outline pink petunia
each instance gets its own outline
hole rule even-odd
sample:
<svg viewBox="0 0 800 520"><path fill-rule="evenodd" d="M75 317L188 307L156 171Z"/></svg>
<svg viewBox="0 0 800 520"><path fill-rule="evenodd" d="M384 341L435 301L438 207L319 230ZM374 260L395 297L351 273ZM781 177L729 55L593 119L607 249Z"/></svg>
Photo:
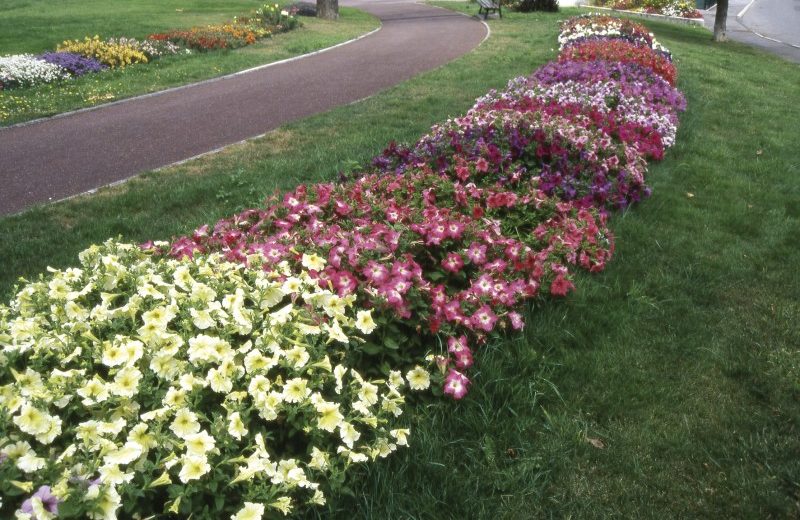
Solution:
<svg viewBox="0 0 800 520"><path fill-rule="evenodd" d="M454 400L460 400L467 394L470 381L465 375L451 368L445 379L444 393L451 396Z"/></svg>
<svg viewBox="0 0 800 520"><path fill-rule="evenodd" d="M464 264L462 258L460 254L456 252L451 252L442 260L441 264L444 269L452 273L456 273L460 272Z"/></svg>
<svg viewBox="0 0 800 520"><path fill-rule="evenodd" d="M474 328L483 330L490 333L493 329L498 319L496 315L488 305L484 305L474 313L470 319L470 323Z"/></svg>
<svg viewBox="0 0 800 520"><path fill-rule="evenodd" d="M520 330L524 328L524 321L522 315L516 312L509 312L508 315L512 327L516 330Z"/></svg>
<svg viewBox="0 0 800 520"><path fill-rule="evenodd" d="M486 251L487 253L487 246L474 241L469 247L467 251L467 256L473 264L478 265L483 265L487 260Z"/></svg>
<svg viewBox="0 0 800 520"><path fill-rule="evenodd" d="M550 294L558 296L566 296L569 291L575 288L574 284L566 278L563 273L559 273L556 277L551 284L550 289Z"/></svg>

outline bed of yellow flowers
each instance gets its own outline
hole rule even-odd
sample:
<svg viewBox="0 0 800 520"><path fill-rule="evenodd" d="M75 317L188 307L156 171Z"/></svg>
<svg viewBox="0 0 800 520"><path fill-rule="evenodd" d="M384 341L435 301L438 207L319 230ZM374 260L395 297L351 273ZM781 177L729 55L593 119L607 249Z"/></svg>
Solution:
<svg viewBox="0 0 800 520"><path fill-rule="evenodd" d="M426 389L429 383L428 373L419 366L404 374L392 369L381 379L365 377L348 364L349 355L375 327L370 310L354 308L352 297L338 297L304 272L291 272L285 264L269 271L258 269L259 256L250 257L248 267L214 255L187 260L154 258L136 246L110 241L80 253L81 267L55 271L23 286L9 306L0 306L0 488L2 511L13 511L20 519L146 517L172 511L182 517L252 519L290 513L294 508L326 502L326 492L342 482L349 466L386 456L407 443L409 431L401 425L405 391ZM308 269L325 262L319 257L304 255L302 264Z"/></svg>

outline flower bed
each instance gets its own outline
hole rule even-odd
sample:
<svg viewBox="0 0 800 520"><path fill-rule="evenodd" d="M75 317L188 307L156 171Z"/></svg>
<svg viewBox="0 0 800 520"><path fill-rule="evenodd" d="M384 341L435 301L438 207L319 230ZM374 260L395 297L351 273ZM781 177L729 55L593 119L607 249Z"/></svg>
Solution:
<svg viewBox="0 0 800 520"><path fill-rule="evenodd" d="M60 66L28 54L14 55L0 56L0 90L16 87L23 87L63 80L68 77L67 71Z"/></svg>
<svg viewBox="0 0 800 520"><path fill-rule="evenodd" d="M145 41L126 37L100 39L98 35L80 40L67 40L59 44L56 52L47 52L38 57L28 54L0 56L0 90L21 87L28 87L77 77L90 72L100 72L109 68L121 69L132 64L145 64L166 55L173 55L185 52L233 49L252 44L275 33L288 31L298 26L298 22L294 16L275 5L268 4L255 11L255 16L237 17L230 23L193 28L186 30L174 30L150 35Z"/></svg>
<svg viewBox="0 0 800 520"><path fill-rule="evenodd" d="M703 19L702 13L696 9L694 3L686 0L596 0L592 3L597 6L626 11L637 12L648 14L655 14L672 17L695 19Z"/></svg>
<svg viewBox="0 0 800 520"><path fill-rule="evenodd" d="M168 243L149 242L137 248L111 242L81 254L82 268L58 271L22 287L11 305L0 310L0 490L21 518L83 517L116 518L118 513L198 515L243 520L321 503L344 482L348 466L386 456L406 443L409 432L400 422L406 390L432 390L460 400L469 392L471 367L490 336L523 327L522 304L562 297L575 289L577 271L600 272L613 253L613 237L606 227L607 213L647 197L647 160L658 160L672 144L685 99L675 88L669 53L641 26L609 18L581 17L564 22L561 59L482 97L465 116L441 123L410 147L392 144L353 179L302 187ZM636 57L609 51L601 61L587 56L600 39L610 48L633 47Z"/></svg>

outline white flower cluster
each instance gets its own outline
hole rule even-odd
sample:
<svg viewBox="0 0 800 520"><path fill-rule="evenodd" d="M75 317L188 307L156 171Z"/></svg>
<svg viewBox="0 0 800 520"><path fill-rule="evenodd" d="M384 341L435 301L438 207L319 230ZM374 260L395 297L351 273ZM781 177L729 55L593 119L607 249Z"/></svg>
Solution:
<svg viewBox="0 0 800 520"><path fill-rule="evenodd" d="M582 23L578 23L567 29L561 31L558 37L559 46L559 50L563 50L563 48L574 41L589 37L610 38L631 38L637 42L651 47L654 50L670 55L668 49L658 42L652 33L647 34L651 41L647 41L643 36L635 36L623 30L623 20L603 16L603 21L599 23L592 22L591 16L580 19Z"/></svg>
<svg viewBox="0 0 800 520"><path fill-rule="evenodd" d="M48 83L69 78L68 72L60 66L41 60L30 54L19 54L17 55L10 55L0 56L0 84L12 86L30 86L43 83Z"/></svg>
<svg viewBox="0 0 800 520"><path fill-rule="evenodd" d="M114 45L118 45L130 47L142 52L150 58L156 58L161 56L178 54L182 52L191 53L191 49L185 49L175 43L168 41L159 41L148 39L142 40L138 40L134 38L121 37L119 38L107 38L104 42Z"/></svg>
<svg viewBox="0 0 800 520"><path fill-rule="evenodd" d="M82 267L56 271L24 286L9 306L0 306L0 494L49 485L47 493L90 518L115 519L121 503L157 515L168 510L183 516L212 503L219 518L258 519L270 509L287 513L299 505L325 503L324 483L337 482L349 465L382 457L407 444L408 430L396 426L404 404L403 389L426 387L427 373L418 367L406 376L395 370L382 379L369 379L349 366L350 345L377 328L370 311L354 309L354 297L342 298L322 287L305 272L291 273L286 263L269 272L226 261L217 255L186 260L155 258L135 246L110 241L80 253ZM164 485L169 491L169 501L156 505L152 501ZM33 503L43 512L42 499L33 496ZM308 258L306 264L325 262L320 258ZM31 518L20 509L17 518Z"/></svg>

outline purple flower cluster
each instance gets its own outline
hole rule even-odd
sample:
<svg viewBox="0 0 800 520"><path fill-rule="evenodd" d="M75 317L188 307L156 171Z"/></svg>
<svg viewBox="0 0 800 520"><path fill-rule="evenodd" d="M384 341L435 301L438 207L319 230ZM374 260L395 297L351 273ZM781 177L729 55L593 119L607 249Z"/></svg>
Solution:
<svg viewBox="0 0 800 520"><path fill-rule="evenodd" d="M46 62L57 65L69 72L73 76L80 76L85 74L99 72L108 68L96 59L69 52L47 52L37 57Z"/></svg>

